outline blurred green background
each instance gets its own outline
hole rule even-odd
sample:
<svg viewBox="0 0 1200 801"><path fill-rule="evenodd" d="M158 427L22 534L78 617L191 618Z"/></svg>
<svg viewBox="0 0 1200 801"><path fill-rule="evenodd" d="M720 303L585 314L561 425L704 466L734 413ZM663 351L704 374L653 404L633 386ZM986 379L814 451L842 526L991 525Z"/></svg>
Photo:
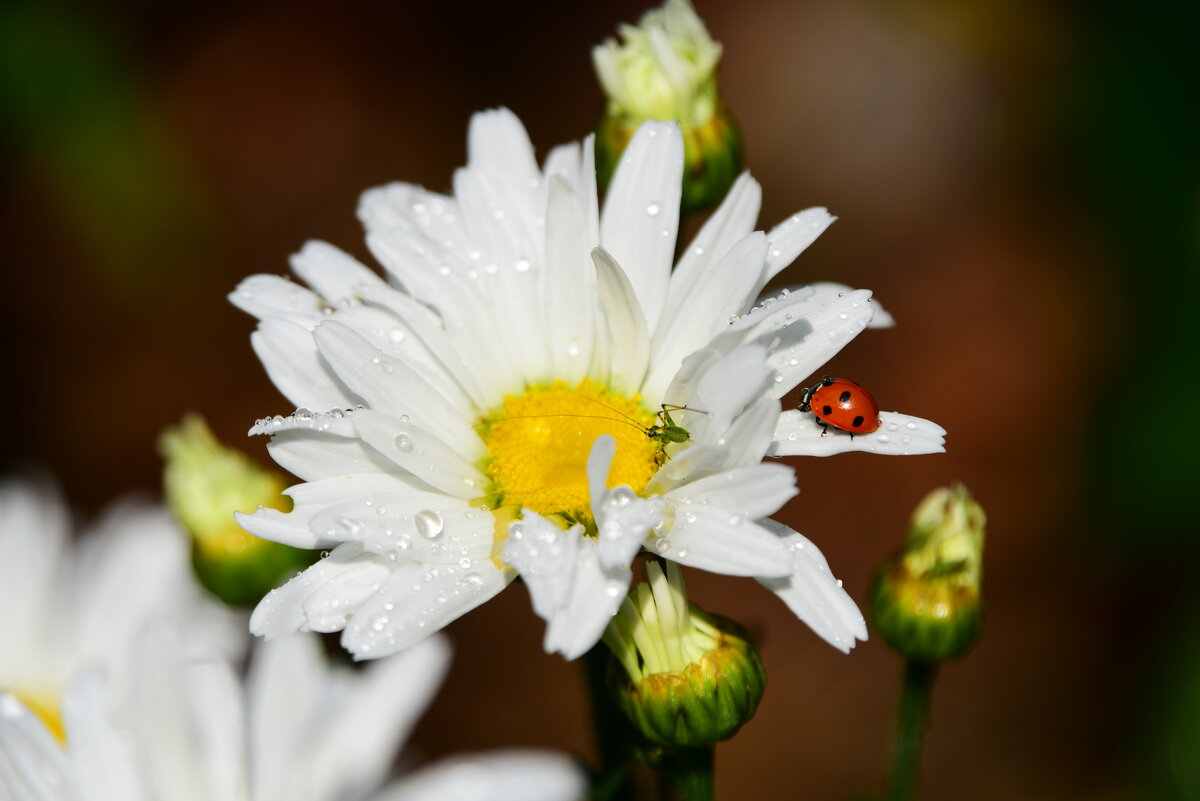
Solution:
<svg viewBox="0 0 1200 801"><path fill-rule="evenodd" d="M1200 78L1195 6L1010 2L699 2L697 7L724 48L722 88L744 131L748 166L764 186L764 228L803 207L823 204L841 218L780 281L836 280L873 289L899 326L862 335L829 369L870 386L884 407L927 416L949 429L948 455L899 460L861 455L793 461L803 493L780 516L817 542L861 606L875 564L900 542L909 511L931 487L962 479L990 513L985 575L989 606L982 643L968 659L944 669L935 700L923 792L926 799L1200 798L1200 600L1195 579L1198 427L1193 410L1200 395L1195 310L1200 271ZM0 323L10 420L3 456L4 472L49 468L84 514L130 489L158 492L157 433L192 409L206 415L221 438L265 459L263 442L242 439L255 417L288 411L248 347L252 322L223 299L243 276L287 270L286 257L309 238L323 238L367 259L353 210L361 189L401 178L443 190L463 158L470 112L506 104L524 120L540 153L588 131L602 103L591 69L589 48L647 9L642 3L360 4L334 10L330 3L82 4L9 0L0 10L0 218L7 302ZM901 667L876 639L845 658L819 641L766 592L746 581L689 573L694 601L745 623L761 638L769 685L759 716L718 753L718 786L726 798L842 798L879 789ZM540 651L541 625L517 589L449 627L459 654L447 689L417 732L411 757L518 743L591 750L581 671Z"/></svg>

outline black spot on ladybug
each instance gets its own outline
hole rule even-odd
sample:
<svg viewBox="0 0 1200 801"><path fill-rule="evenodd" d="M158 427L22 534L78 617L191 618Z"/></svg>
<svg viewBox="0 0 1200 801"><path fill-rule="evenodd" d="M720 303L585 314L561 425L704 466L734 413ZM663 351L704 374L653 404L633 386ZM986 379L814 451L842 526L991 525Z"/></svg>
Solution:
<svg viewBox="0 0 1200 801"><path fill-rule="evenodd" d="M846 390L841 393L839 397L839 402L844 404L850 401L852 395L850 391Z"/></svg>
<svg viewBox="0 0 1200 801"><path fill-rule="evenodd" d="M858 415L853 419L852 423L852 427L857 428L863 425L864 419L863 415Z"/></svg>
<svg viewBox="0 0 1200 801"><path fill-rule="evenodd" d="M828 405L822 406L822 416L830 416L832 413L832 407Z"/></svg>

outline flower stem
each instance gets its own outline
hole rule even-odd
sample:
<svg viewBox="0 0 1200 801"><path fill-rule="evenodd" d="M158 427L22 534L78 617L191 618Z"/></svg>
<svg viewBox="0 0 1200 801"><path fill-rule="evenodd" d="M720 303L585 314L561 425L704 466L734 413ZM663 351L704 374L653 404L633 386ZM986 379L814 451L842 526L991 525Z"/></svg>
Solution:
<svg viewBox="0 0 1200 801"><path fill-rule="evenodd" d="M933 685L936 678L938 663L909 659L906 663L905 673L899 705L897 737L892 769L890 788L887 798L891 801L909 801L914 798L919 773L922 744L927 724L928 709Z"/></svg>
<svg viewBox="0 0 1200 801"><path fill-rule="evenodd" d="M609 694L606 685L606 676L609 653L606 645L598 644L585 654L583 661L588 683L590 701L600 760L600 776L595 785L595 798L607 801L634 801L635 795L631 771L634 744L639 740L639 736Z"/></svg>
<svg viewBox="0 0 1200 801"><path fill-rule="evenodd" d="M704 747L667 749L658 768L661 801L712 801L714 797L713 768L714 764L714 747Z"/></svg>

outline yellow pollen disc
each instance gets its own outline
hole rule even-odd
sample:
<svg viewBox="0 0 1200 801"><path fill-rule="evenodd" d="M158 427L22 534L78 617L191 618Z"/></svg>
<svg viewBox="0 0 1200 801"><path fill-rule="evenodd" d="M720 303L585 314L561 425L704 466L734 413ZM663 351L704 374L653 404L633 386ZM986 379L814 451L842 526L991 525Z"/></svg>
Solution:
<svg viewBox="0 0 1200 801"><path fill-rule="evenodd" d="M595 439L605 433L617 440L616 454L608 479L608 486L628 485L639 494L659 467L659 442L648 435L647 430L657 419L641 407L636 398L625 398L587 380L573 387L562 382L530 388L520 396L507 396L503 405L483 420L482 434L491 456L485 470L493 482L493 506L525 507L547 517L558 517L592 527L586 465Z"/></svg>

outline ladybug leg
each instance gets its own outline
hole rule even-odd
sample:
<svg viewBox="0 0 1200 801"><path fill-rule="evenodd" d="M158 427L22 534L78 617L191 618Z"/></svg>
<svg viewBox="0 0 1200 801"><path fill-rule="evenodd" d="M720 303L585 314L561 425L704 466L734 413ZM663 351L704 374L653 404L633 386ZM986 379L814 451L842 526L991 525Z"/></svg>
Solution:
<svg viewBox="0 0 1200 801"><path fill-rule="evenodd" d="M817 419L817 423L822 429L821 437L826 437L829 433L828 428L828 424L824 421Z"/></svg>

